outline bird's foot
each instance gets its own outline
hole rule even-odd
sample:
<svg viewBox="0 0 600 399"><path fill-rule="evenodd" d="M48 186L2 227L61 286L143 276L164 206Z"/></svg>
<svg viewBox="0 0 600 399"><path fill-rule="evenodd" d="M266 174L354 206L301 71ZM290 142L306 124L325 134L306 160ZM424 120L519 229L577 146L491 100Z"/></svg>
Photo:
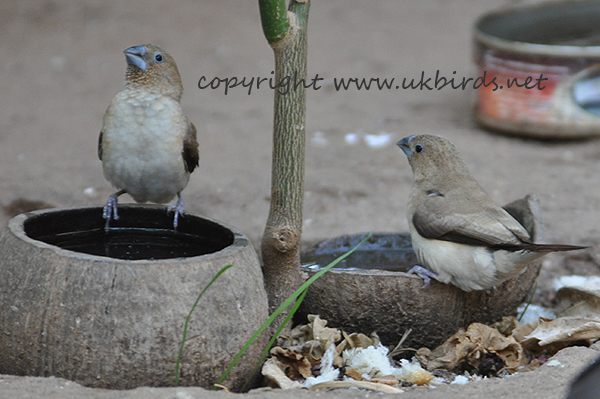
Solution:
<svg viewBox="0 0 600 399"><path fill-rule="evenodd" d="M180 194L178 194L178 198L177 203L168 207L167 209L167 213L174 212L174 216L173 225L175 230L177 230L178 224L178 220L180 216L183 217L183 215L185 208L185 204Z"/></svg>
<svg viewBox="0 0 600 399"><path fill-rule="evenodd" d="M415 274L420 277L424 280L424 284L421 288L421 289L425 289L430 283L432 278L437 280L438 276L437 274L421 266L417 265L415 265L406 273L411 274Z"/></svg>
<svg viewBox="0 0 600 399"><path fill-rule="evenodd" d="M103 217L106 221L105 230L107 233L109 230L110 219L119 220L118 211L118 200L119 192L111 195L108 199L106 204L103 209Z"/></svg>

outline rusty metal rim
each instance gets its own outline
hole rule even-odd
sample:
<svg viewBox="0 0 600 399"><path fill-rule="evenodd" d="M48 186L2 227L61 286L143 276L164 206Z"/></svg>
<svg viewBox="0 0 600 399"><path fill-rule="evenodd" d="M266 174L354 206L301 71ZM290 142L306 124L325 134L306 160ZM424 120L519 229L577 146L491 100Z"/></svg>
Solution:
<svg viewBox="0 0 600 399"><path fill-rule="evenodd" d="M600 2L594 1L585 1L583 2L553 3L533 6L513 8L487 14L479 18L474 25L474 32L473 34L475 41L491 48L508 52L532 55L540 55L558 57L576 58L587 57L600 57L600 46L553 45L506 39L485 32L487 24L500 19L506 19L508 20L525 12L547 13L552 12L556 13L560 10L568 7L572 9L577 6L582 14L588 10L590 6L597 9L600 17Z"/></svg>

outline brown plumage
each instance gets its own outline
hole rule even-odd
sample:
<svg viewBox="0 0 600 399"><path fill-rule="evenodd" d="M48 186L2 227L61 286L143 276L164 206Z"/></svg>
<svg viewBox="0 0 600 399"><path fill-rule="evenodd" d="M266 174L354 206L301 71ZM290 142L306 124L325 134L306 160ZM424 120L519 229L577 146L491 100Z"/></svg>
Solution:
<svg viewBox="0 0 600 399"><path fill-rule="evenodd" d="M168 53L156 45L148 44L128 48L124 51L127 63L125 86L112 100L105 114L98 144L98 155L103 164L104 175L119 191L109 197L103 213L108 231L111 218L118 219L117 197L126 192L137 202L167 203L177 196L178 202L167 209L174 212L174 227L177 228L178 218L185 212L181 192L186 186L190 175L199 163L198 145L195 126L184 115L180 104L183 88L178 70L174 60Z"/></svg>
<svg viewBox="0 0 600 399"><path fill-rule="evenodd" d="M453 284L466 291L489 289L518 274L532 261L550 252L584 249L580 246L535 244L524 227L506 211L495 203L470 174L454 145L445 138L429 135L417 135L403 138L397 144L407 156L413 172L414 181L407 207L407 214L413 246L420 262L441 282Z"/></svg>

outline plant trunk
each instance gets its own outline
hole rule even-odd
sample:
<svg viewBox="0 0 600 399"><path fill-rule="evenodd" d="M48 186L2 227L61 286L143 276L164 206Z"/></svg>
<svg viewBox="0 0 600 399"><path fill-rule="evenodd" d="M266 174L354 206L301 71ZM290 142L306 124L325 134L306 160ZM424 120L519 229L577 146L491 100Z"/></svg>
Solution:
<svg viewBox="0 0 600 399"><path fill-rule="evenodd" d="M307 42L306 38L309 6L309 1L303 2L292 0L288 12L281 12L284 1L264 1L260 0L261 14L265 35L273 48L275 57L275 77L279 87L274 90L274 115L271 206L261 245L263 268L266 289L269 297L269 309L272 314L303 282L300 265L300 242L302 230L302 219L305 146L305 101ZM268 20L274 15L279 18L275 24ZM277 325L282 322L285 312L279 317ZM283 33L276 27L287 27ZM284 15L287 21L281 21ZM270 10L266 6L274 6Z"/></svg>

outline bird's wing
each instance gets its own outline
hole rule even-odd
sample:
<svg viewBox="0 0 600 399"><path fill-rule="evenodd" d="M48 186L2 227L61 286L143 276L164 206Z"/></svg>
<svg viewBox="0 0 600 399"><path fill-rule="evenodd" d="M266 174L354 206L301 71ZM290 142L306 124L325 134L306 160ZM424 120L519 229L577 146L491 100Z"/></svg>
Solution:
<svg viewBox="0 0 600 399"><path fill-rule="evenodd" d="M500 207L492 207L480 208L474 212L461 212L445 211L444 207L434 205L440 205L440 201L429 201L425 200L416 208L411 221L420 235L426 238L442 240L472 245L490 246L517 245L530 242L529 233L510 214Z"/></svg>
<svg viewBox="0 0 600 399"><path fill-rule="evenodd" d="M98 148L97 150L99 159L102 160L102 158L103 150L102 145L103 132L102 129L99 135L98 144Z"/></svg>
<svg viewBox="0 0 600 399"><path fill-rule="evenodd" d="M197 139L197 132L195 127L193 123L186 118L187 126L187 131L183 141L183 148L182 153L185 167L188 173L192 173L195 168L199 165L199 153L198 149L199 145Z"/></svg>

